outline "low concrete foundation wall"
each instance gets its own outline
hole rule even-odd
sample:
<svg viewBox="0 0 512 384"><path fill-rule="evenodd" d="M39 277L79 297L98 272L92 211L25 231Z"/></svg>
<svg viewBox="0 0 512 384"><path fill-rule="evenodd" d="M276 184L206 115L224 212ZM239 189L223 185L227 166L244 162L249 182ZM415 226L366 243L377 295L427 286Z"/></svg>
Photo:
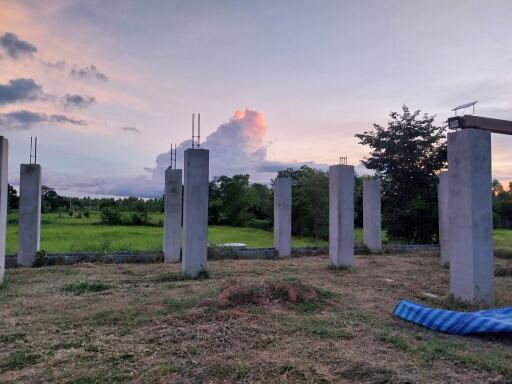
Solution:
<svg viewBox="0 0 512 384"><path fill-rule="evenodd" d="M109 252L105 253L87 252L57 253L51 253L46 255L43 262L44 265L70 265L82 262L121 263L155 263L163 261L163 253L160 251L147 251L143 252ZM227 259L238 260L261 259L279 259L278 252L275 248L217 247L213 246L208 248L208 260L223 260ZM430 251L435 252L439 251L439 246L435 245L384 245L381 253L391 254L392 253L404 253L422 251ZM300 247L292 248L292 257L318 256L328 255L328 247L316 246L314 247ZM17 267L17 255L6 255L5 268L13 268ZM355 254L370 254L371 252L365 247L361 245L355 245Z"/></svg>

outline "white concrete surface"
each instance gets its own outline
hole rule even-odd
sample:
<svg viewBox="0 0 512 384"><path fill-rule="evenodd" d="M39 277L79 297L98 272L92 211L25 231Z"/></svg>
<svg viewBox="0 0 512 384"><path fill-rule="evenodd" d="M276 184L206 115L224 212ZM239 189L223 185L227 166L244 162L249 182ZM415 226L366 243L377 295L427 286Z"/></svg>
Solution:
<svg viewBox="0 0 512 384"><path fill-rule="evenodd" d="M276 248L280 257L290 256L291 252L291 219L292 197L292 181L290 178L278 177L274 181L274 248Z"/></svg>
<svg viewBox="0 0 512 384"><path fill-rule="evenodd" d="M4 282L5 266L6 240L7 214L8 190L8 139L0 135L0 284Z"/></svg>
<svg viewBox="0 0 512 384"><path fill-rule="evenodd" d="M449 211L450 239L449 253L450 267L450 290L456 299L464 301L492 305L494 301L494 276L492 204L491 149L491 132L474 129L465 129L460 131L448 134L448 166L449 201L450 207Z"/></svg>
<svg viewBox="0 0 512 384"><path fill-rule="evenodd" d="M164 262L169 263L177 262L180 260L181 246L181 234L182 212L182 169L172 169L169 167L165 172L164 205L164 221L163 244Z"/></svg>
<svg viewBox="0 0 512 384"><path fill-rule="evenodd" d="M17 257L18 265L29 267L34 265L36 252L40 249L40 233L41 211L41 166L38 164L20 164L20 179L19 212L19 231Z"/></svg>
<svg viewBox="0 0 512 384"><path fill-rule="evenodd" d="M448 171L444 171L439 174L438 195L438 205L439 227L439 238L441 262L441 265L445 266L449 266L449 250L450 234L449 211L449 176Z"/></svg>
<svg viewBox="0 0 512 384"><path fill-rule="evenodd" d="M354 190L355 186L354 173L354 167L349 165L334 165L329 168L329 261L331 266L336 267L348 267L353 266L354 262Z"/></svg>
<svg viewBox="0 0 512 384"><path fill-rule="evenodd" d="M184 156L184 178L183 223L183 248L181 269L182 273L191 277L196 277L203 271L207 270L207 241L208 219L208 193L209 171L209 151L205 149L186 149Z"/></svg>
<svg viewBox="0 0 512 384"><path fill-rule="evenodd" d="M363 227L364 243L371 251L379 251L382 249L381 230L381 184L380 180L363 180Z"/></svg>

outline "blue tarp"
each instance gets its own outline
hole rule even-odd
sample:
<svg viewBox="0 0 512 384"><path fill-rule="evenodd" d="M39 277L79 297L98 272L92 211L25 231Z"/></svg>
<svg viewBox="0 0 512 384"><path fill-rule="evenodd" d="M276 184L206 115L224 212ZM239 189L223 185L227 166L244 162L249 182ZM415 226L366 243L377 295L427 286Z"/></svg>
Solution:
<svg viewBox="0 0 512 384"><path fill-rule="evenodd" d="M512 332L512 307L506 307L474 312L459 312L426 307L407 300L401 300L394 310L393 314L398 317L426 327L433 330L445 332L450 334L465 335L479 333L497 333Z"/></svg>

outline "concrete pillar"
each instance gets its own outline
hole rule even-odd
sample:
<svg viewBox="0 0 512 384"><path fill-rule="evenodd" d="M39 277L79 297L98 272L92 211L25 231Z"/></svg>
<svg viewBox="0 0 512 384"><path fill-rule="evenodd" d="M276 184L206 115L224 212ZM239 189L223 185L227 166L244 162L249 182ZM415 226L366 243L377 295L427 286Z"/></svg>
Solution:
<svg viewBox="0 0 512 384"><path fill-rule="evenodd" d="M371 251L380 251L382 247L381 234L381 184L380 180L363 180L363 221L364 243Z"/></svg>
<svg viewBox="0 0 512 384"><path fill-rule="evenodd" d="M169 167L165 172L164 208L164 223L163 244L164 262L169 263L180 261L181 239L182 202L182 169L172 169Z"/></svg>
<svg viewBox="0 0 512 384"><path fill-rule="evenodd" d="M274 248L276 248L280 257L290 256L291 252L291 217L292 195L292 181L290 178L278 177L274 181Z"/></svg>
<svg viewBox="0 0 512 384"><path fill-rule="evenodd" d="M7 217L8 177L8 139L0 135L0 284L2 284L4 280L5 266L6 238Z"/></svg>
<svg viewBox="0 0 512 384"><path fill-rule="evenodd" d="M450 239L449 206L449 179L448 171L444 171L439 174L438 197L438 205L439 227L439 238L441 261L441 265L445 266L449 266L449 243Z"/></svg>
<svg viewBox="0 0 512 384"><path fill-rule="evenodd" d="M20 186L19 209L19 231L17 257L18 265L29 267L34 265L36 252L40 249L40 233L41 211L41 166L38 164L20 164Z"/></svg>
<svg viewBox="0 0 512 384"><path fill-rule="evenodd" d="M494 304L494 276L492 204L491 149L491 132L475 129L462 129L464 130L448 134L448 156L449 170L448 174L450 243L449 250L450 272L450 290L456 299L469 302L481 303L490 305Z"/></svg>
<svg viewBox="0 0 512 384"><path fill-rule="evenodd" d="M203 271L207 270L207 242L208 220L208 194L209 172L209 151L205 149L186 149L184 156L184 184L183 235L183 249L181 269L183 274L192 277L196 277Z"/></svg>
<svg viewBox="0 0 512 384"><path fill-rule="evenodd" d="M329 253L330 265L334 267L348 267L353 265L354 261L354 191L355 187L354 172L354 167L347 165L334 165L329 168Z"/></svg>

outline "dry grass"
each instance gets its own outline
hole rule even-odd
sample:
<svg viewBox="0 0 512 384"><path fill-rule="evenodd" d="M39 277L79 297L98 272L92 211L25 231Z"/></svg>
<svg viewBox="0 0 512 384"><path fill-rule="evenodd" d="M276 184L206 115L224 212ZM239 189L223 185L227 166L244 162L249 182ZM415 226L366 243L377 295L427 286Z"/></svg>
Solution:
<svg viewBox="0 0 512 384"><path fill-rule="evenodd" d="M325 257L294 258L285 260L217 261L209 263L210 279L184 281L178 273L178 265L104 265L96 264L12 270L8 272L7 283L0 291L0 382L105 383L127 382L146 383L182 382L203 383L255 382L270 383L396 383L505 382L512 379L512 337L458 337L432 332L394 318L391 313L400 298L407 298L437 306L458 307L446 297L449 272L438 265L438 256L427 254L410 255L372 255L358 257L355 269L330 271ZM512 303L512 277L507 273L496 278L499 304ZM510 269L512 261L499 259L498 268Z"/></svg>

